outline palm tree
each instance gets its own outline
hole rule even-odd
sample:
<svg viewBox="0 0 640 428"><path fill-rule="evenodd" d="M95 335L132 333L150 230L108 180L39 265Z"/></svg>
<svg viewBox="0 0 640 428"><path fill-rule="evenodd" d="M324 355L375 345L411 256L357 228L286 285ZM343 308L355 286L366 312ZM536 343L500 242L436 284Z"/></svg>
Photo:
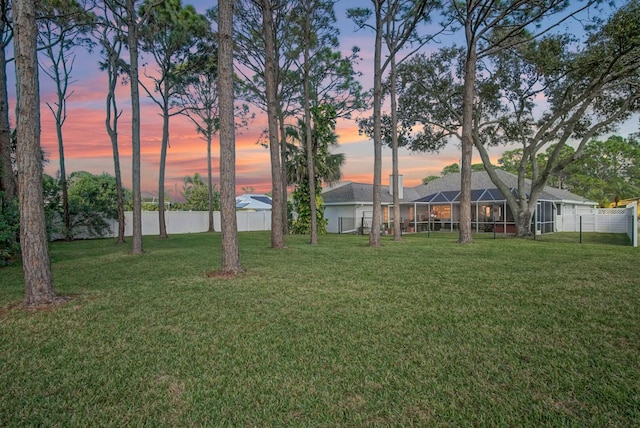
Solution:
<svg viewBox="0 0 640 428"><path fill-rule="evenodd" d="M319 140L313 129L314 136L312 136L313 142L314 163L316 174L316 181L331 185L339 181L342 177L342 173L341 169L345 161L345 157L343 153L330 153L329 148L337 146L337 137L333 132L330 139ZM286 164L287 182L288 185L298 185L308 177L307 170L306 154L304 144L305 138L305 133L304 122L298 121L298 127L288 126L287 131L288 140L293 142L287 143L287 160Z"/></svg>
<svg viewBox="0 0 640 428"><path fill-rule="evenodd" d="M201 186L205 186L206 184L205 183L198 172L197 172L192 176L190 176L184 177L183 182L183 192L186 193L191 189L194 188Z"/></svg>
<svg viewBox="0 0 640 428"><path fill-rule="evenodd" d="M331 184L339 181L342 175L341 169L345 160L344 153L330 153L330 148L337 146L337 137L335 133L335 118L330 107L313 108L314 124L312 131L312 151L314 159L315 179L315 187L316 199L321 193L322 183ZM287 148L286 166L287 184L296 186L293 196L298 208L298 227L293 227L294 231L301 233L309 232L307 223L310 219L304 217L310 214L309 209L310 203L307 155L305 146L306 136L306 129L304 121L298 120L297 127L291 126L287 128L288 143ZM317 225L324 231L325 223L323 216L323 209L320 204L316 209L318 218Z"/></svg>

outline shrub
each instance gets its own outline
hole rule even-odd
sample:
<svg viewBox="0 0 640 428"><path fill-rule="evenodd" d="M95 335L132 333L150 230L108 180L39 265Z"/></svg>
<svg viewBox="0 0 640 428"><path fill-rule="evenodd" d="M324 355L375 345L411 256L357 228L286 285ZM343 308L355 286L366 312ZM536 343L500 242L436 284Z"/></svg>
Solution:
<svg viewBox="0 0 640 428"><path fill-rule="evenodd" d="M0 191L0 266L5 266L12 263L13 260L18 257L20 248L18 243L19 231L19 215L17 199L5 200L3 193Z"/></svg>

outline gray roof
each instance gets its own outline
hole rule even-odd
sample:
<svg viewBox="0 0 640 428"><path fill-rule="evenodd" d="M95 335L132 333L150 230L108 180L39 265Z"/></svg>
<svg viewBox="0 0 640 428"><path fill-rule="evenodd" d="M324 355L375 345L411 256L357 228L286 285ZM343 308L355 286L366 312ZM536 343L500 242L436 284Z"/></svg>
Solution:
<svg viewBox="0 0 640 428"><path fill-rule="evenodd" d="M324 204L372 203L373 185L359 183L348 182L326 189L323 193ZM425 184L410 188L406 186L403 190L403 197L400 202L413 202L431 196L440 192L459 192L461 178L460 173L451 173ZM546 186L538 199L540 200L563 201L569 201L585 203L593 203L588 199L564 190ZM486 171L473 171L471 182L472 191L495 190L494 195L497 190ZM517 176L501 170L495 170L498 176L510 189L517 189ZM381 189L382 204L394 202L387 185L383 185ZM527 179L525 183L526 188L530 189L531 182Z"/></svg>
<svg viewBox="0 0 640 428"><path fill-rule="evenodd" d="M373 199L373 185L369 184L349 182L343 182L328 188L324 189L322 194L324 202L337 204L344 203L371 203ZM422 196L416 189L418 188L404 187L403 192L403 198L399 201L406 202L414 201ZM389 190L389 185L381 185L381 200L383 204L391 204L393 201L393 197Z"/></svg>

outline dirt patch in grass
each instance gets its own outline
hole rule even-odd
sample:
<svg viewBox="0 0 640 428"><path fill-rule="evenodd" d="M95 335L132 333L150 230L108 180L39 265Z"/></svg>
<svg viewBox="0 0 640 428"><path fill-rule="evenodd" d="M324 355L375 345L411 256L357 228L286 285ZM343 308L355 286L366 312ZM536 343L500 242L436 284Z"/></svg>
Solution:
<svg viewBox="0 0 640 428"><path fill-rule="evenodd" d="M21 307L27 311L32 312L36 312L49 311L55 309L60 306L65 304L74 298L71 296L56 296L51 303L43 304L31 305L27 305L21 302Z"/></svg>
<svg viewBox="0 0 640 428"><path fill-rule="evenodd" d="M215 271L209 272L205 275L209 278L218 279L229 280L234 279L241 275L246 273L246 271L242 270L237 272L219 271Z"/></svg>
<svg viewBox="0 0 640 428"><path fill-rule="evenodd" d="M0 308L0 318L7 316L11 312L16 309L22 309L28 312L42 312L54 310L60 306L65 304L74 299L74 296L56 296L53 302L47 304L43 304L28 306L22 301L16 301L3 308Z"/></svg>

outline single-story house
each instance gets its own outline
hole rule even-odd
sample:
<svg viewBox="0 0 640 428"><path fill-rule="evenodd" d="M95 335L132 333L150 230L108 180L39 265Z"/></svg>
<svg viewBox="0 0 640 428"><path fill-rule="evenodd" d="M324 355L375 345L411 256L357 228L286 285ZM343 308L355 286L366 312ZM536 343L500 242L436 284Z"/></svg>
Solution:
<svg viewBox="0 0 640 428"><path fill-rule="evenodd" d="M415 187L402 187L402 177L399 177L399 194L401 226L405 232L447 230L452 231L458 228L460 208L460 173L454 173ZM373 185L349 182L344 182L325 189L322 194L325 207L325 217L328 221L327 231L335 233L365 232L370 225L372 214ZM492 182L485 171L473 171L472 176L472 226L476 232L495 230L500 233L515 233L514 218L505 198ZM598 204L568 191L546 186L539 197L535 218L537 231L544 233L565 230L565 216L572 220L582 212L591 212ZM393 223L393 199L391 185L382 187L381 196L384 228L389 231ZM514 193L517 188L517 176L501 170L496 170L499 177ZM530 181L526 179L526 185L530 187Z"/></svg>

